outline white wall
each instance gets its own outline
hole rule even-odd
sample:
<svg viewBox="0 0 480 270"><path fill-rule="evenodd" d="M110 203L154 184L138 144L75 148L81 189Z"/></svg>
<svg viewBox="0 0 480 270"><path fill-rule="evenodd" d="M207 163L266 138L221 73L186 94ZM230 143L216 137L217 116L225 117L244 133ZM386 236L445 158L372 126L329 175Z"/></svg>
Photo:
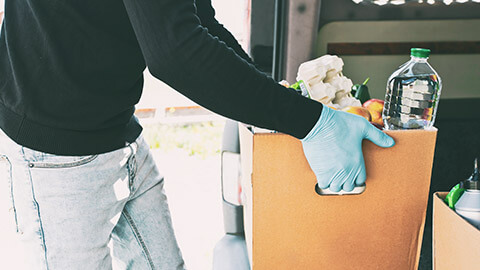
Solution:
<svg viewBox="0 0 480 270"><path fill-rule="evenodd" d="M356 22L339 22L329 23L320 29L317 45L317 56L325 54L327 50L327 43L346 42L396 42L461 41L478 41L480 25L480 20L432 20L430 21L378 21ZM448 54L436 55L433 51L429 61L442 79L443 85L441 98L480 98L480 91L478 87L480 83L480 54L464 54L460 55ZM361 83L365 78L370 77L369 86L370 94L377 98L384 99L387 79L398 66L409 60L409 51L403 55L341 56L345 63L344 74L356 83Z"/></svg>

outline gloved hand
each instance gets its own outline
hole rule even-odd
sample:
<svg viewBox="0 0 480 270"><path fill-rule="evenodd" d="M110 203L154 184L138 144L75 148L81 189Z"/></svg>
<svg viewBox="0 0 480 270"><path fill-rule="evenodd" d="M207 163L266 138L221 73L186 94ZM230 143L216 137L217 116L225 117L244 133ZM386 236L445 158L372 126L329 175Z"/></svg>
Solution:
<svg viewBox="0 0 480 270"><path fill-rule="evenodd" d="M318 186L323 189L330 187L330 191L338 192L342 189L346 191L352 191L356 185L361 185L365 183L366 179L366 173L364 160L362 150L362 139L368 139L380 147L392 147L395 143L393 139L372 125L363 117L346 112L334 110L324 105L320 118L316 124L306 137L301 140L306 158L317 179Z"/></svg>

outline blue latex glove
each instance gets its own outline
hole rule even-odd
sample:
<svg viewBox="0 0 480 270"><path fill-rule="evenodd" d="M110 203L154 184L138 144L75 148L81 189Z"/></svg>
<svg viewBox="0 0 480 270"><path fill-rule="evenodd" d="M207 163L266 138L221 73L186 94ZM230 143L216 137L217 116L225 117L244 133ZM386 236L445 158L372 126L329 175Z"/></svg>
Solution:
<svg viewBox="0 0 480 270"><path fill-rule="evenodd" d="M363 117L346 112L334 110L324 105L320 118L316 124L306 137L301 140L306 158L317 179L318 186L323 189L330 188L331 191L338 192L342 189L346 191L352 191L356 185L363 185L366 180L366 173L364 160L362 150L362 139L368 139L380 147L392 147L395 143L393 139L372 125Z"/></svg>

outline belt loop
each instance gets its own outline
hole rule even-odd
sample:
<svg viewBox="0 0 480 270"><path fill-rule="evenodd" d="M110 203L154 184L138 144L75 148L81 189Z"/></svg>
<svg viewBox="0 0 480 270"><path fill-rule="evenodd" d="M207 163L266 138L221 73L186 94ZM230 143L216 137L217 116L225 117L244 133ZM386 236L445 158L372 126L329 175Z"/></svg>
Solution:
<svg viewBox="0 0 480 270"><path fill-rule="evenodd" d="M128 145L131 151L131 155L134 156L135 156L138 149L138 146L136 142L133 142L129 144Z"/></svg>
<svg viewBox="0 0 480 270"><path fill-rule="evenodd" d="M130 149L131 153L129 158L128 159L127 163L129 175L129 182L130 190L133 191L133 182L136 175L137 170L137 166L136 155L138 147L136 143L134 141L132 144L131 142L128 146Z"/></svg>

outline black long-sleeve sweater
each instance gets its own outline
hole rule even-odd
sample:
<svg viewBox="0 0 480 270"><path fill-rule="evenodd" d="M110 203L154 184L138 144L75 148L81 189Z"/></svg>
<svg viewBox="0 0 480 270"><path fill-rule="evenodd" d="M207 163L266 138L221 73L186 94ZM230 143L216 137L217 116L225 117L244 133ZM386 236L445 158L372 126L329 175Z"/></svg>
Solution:
<svg viewBox="0 0 480 270"><path fill-rule="evenodd" d="M214 18L214 13L208 0L197 0L198 14L194 0L68 0L6 0L4 21L0 36L0 127L11 139L24 146L40 151L62 155L83 155L101 153L117 149L136 139L142 129L133 114L135 104L140 100L143 84L143 72L147 65L151 73L156 77L199 104L224 116L261 127L277 130L301 138L305 136L316 122L321 112L321 104L297 95L294 91L286 89L256 69L235 40Z"/></svg>

